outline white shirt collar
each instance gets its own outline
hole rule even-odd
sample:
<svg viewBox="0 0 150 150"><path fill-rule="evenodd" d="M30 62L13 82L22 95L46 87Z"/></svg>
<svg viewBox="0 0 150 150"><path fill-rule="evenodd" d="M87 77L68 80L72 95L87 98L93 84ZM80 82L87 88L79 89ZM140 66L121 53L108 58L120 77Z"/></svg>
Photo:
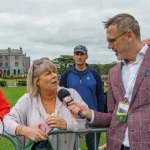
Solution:
<svg viewBox="0 0 150 150"><path fill-rule="evenodd" d="M146 43L144 46L139 53L138 53L136 57L136 61L133 63L137 63L141 58L143 58L148 48L148 45ZM127 65L126 60L122 60L122 63L125 65Z"/></svg>

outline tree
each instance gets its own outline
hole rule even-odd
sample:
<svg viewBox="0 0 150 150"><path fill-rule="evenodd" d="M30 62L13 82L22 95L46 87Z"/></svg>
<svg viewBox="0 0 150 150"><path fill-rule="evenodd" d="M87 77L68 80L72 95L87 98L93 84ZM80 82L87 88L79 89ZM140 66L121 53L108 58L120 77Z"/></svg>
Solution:
<svg viewBox="0 0 150 150"><path fill-rule="evenodd" d="M100 64L100 68L102 75L108 75L109 70L117 64L117 62L113 62L109 64Z"/></svg>
<svg viewBox="0 0 150 150"><path fill-rule="evenodd" d="M52 60L55 65L56 65L59 77L60 76L61 76L63 72L70 68L74 63L73 57L70 55L59 55L61 56ZM109 64L89 64L89 66L90 66L96 70L102 75L108 75L109 70L114 66L115 66L117 62L113 62Z"/></svg>
<svg viewBox="0 0 150 150"><path fill-rule="evenodd" d="M96 70L102 75L108 75L109 70L117 64L117 62L113 62L109 64L89 64L90 66Z"/></svg>
<svg viewBox="0 0 150 150"><path fill-rule="evenodd" d="M70 55L62 55L58 58L56 58L52 60L55 65L56 65L58 73L58 75L61 75L64 71L68 69L73 65L74 61L72 56Z"/></svg>
<svg viewBox="0 0 150 150"><path fill-rule="evenodd" d="M100 64L89 64L90 67L96 70L97 70L101 75Z"/></svg>

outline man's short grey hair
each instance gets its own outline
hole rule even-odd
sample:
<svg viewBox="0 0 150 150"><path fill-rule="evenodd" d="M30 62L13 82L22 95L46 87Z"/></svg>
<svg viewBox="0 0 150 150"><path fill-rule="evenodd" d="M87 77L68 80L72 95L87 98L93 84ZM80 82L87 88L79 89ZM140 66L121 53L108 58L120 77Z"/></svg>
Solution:
<svg viewBox="0 0 150 150"><path fill-rule="evenodd" d="M141 38L140 31L140 27L138 21L131 15L126 13L123 13L119 14L113 17L108 19L108 21L103 21L105 29L106 29L111 25L116 25L119 32L122 33L127 31L130 30L134 33L137 38Z"/></svg>

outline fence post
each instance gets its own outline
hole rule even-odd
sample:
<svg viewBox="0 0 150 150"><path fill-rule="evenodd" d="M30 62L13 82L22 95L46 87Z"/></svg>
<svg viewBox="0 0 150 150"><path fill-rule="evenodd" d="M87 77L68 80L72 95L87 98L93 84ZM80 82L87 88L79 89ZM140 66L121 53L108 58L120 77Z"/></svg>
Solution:
<svg viewBox="0 0 150 150"><path fill-rule="evenodd" d="M94 132L95 141L94 145L95 143L95 150L98 150L96 149L97 147L97 134L98 133Z"/></svg>
<svg viewBox="0 0 150 150"><path fill-rule="evenodd" d="M76 132L75 136L76 140L75 138L76 143L75 146L76 146L76 150L78 150L78 134Z"/></svg>

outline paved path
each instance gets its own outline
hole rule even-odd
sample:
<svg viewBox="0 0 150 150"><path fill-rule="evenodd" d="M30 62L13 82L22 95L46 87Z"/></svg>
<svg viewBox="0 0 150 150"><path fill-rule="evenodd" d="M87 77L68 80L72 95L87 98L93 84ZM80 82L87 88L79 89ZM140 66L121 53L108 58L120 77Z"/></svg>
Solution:
<svg viewBox="0 0 150 150"><path fill-rule="evenodd" d="M7 83L7 87L17 87L17 85L13 83Z"/></svg>

